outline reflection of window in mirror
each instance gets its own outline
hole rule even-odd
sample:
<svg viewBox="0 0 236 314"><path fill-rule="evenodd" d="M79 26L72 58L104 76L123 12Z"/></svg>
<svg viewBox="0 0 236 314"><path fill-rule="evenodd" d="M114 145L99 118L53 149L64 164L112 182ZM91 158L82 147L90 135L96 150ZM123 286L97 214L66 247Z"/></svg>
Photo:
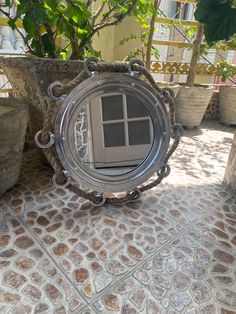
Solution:
<svg viewBox="0 0 236 314"><path fill-rule="evenodd" d="M148 111L143 103L139 99L132 95L118 94L109 94L94 98L89 104L87 109L88 123L90 127L91 135L88 143L90 154L89 154L91 162L95 168L135 167L142 162L149 152L153 136L153 128L151 119Z"/></svg>

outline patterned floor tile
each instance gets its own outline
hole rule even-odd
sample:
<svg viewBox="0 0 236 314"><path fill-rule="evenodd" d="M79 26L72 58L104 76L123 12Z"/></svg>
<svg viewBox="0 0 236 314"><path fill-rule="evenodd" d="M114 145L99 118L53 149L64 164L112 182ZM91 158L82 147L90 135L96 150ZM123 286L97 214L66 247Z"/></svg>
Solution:
<svg viewBox="0 0 236 314"><path fill-rule="evenodd" d="M140 267L139 267L111 289L107 291L98 299L93 304L97 311L102 313L143 314L149 314L166 313L170 314L179 313L203 313L207 314L226 313L236 313L236 258L230 254L225 252L202 238L196 233L191 231L186 233L181 237L169 244Z"/></svg>
<svg viewBox="0 0 236 314"><path fill-rule="evenodd" d="M2 231L1 226L1 222L7 219L11 216L11 213L10 213L8 205L4 202L3 203L0 199L0 233L2 232L1 229Z"/></svg>
<svg viewBox="0 0 236 314"><path fill-rule="evenodd" d="M133 268L138 263L142 261L157 249L164 245L167 241L176 236L181 226L172 222L166 214L148 205L145 201L115 207L108 204L102 208L94 208L88 201L80 205L73 200L66 200L61 197L60 204L48 202L43 205L26 209L25 214L26 223L42 242L44 246L52 256L61 266L75 284L87 298L93 297L118 280Z"/></svg>
<svg viewBox="0 0 236 314"><path fill-rule="evenodd" d="M217 209L211 214L207 216L201 220L196 224L196 229L202 234L213 240L227 250L231 251L236 256L236 198L232 197L225 202L223 206L217 206Z"/></svg>
<svg viewBox="0 0 236 314"><path fill-rule="evenodd" d="M213 123L202 124L202 129L195 129L184 133L179 146L170 162L171 168L171 174L158 189L148 191L148 196L151 196L159 200L160 209L166 212L176 221L180 224L185 225L189 223L193 223L202 216L214 210L216 206L223 205L226 200L231 196L230 192L227 192L222 184L224 174L232 142L234 129L226 127Z"/></svg>
<svg viewBox="0 0 236 314"><path fill-rule="evenodd" d="M51 299L62 295L56 313L70 313L74 307L79 307L73 311L80 314L94 313L78 296L72 298L72 291L79 291L89 303L93 303L94 312L131 314L140 313L188 313L214 313L229 314L236 313L235 288L236 275L235 258L235 215L234 211L235 199L222 184L223 178L234 130L215 123L211 126L208 122L199 129L185 132L179 147L170 163L172 170L171 175L159 186L144 193L142 200L136 203L117 206L107 205L101 208L94 208L87 202L65 189L54 188L51 183L52 172L50 168L42 164L35 151L28 151L24 156L23 170L18 184L6 193L0 202L0 208L6 202L38 238L42 246L38 247L34 241L16 219L11 218L8 210L0 209L0 266L3 270L0 275L0 313L25 313L34 307L35 313L53 313L55 306ZM46 251L67 276L62 276L60 272L48 258ZM40 302L27 295L37 292L41 293ZM180 233L190 227L193 231L180 239ZM200 234L207 236L214 241L200 240ZM29 244L29 237L34 244L30 248L22 249ZM18 287L14 287L24 277L26 281ZM18 267L30 267L30 262L33 266L28 271ZM15 308L14 298L21 297ZM31 251L41 251L42 257ZM67 281L66 277L70 278L72 285ZM37 305L43 303L47 305Z"/></svg>
<svg viewBox="0 0 236 314"><path fill-rule="evenodd" d="M186 184L180 184L176 185L171 182L165 182L161 188L149 192L149 197L147 197L147 201L152 197L156 200L155 207L158 211L167 213L176 223L182 227L186 225L195 223L198 219L214 210L215 206L216 199L218 198L218 203L222 201L222 199L219 195L219 191L224 191L221 187L215 184L212 184L211 189L207 188L204 184L198 186Z"/></svg>
<svg viewBox="0 0 236 314"><path fill-rule="evenodd" d="M85 305L82 299L77 292L54 265L48 257L31 236L17 218L12 218L4 221L5 226L5 233L0 234L0 313L12 313L16 314L39 313L53 313L57 314L68 313L78 313L79 309Z"/></svg>
<svg viewBox="0 0 236 314"><path fill-rule="evenodd" d="M52 184L51 179L53 173L51 168L41 162L40 156L38 151L33 150L27 151L24 155L22 169L19 181L17 185L12 188L2 197L2 201L8 204L17 214L22 212L27 204L36 204L39 202L44 202L44 194L55 190Z"/></svg>

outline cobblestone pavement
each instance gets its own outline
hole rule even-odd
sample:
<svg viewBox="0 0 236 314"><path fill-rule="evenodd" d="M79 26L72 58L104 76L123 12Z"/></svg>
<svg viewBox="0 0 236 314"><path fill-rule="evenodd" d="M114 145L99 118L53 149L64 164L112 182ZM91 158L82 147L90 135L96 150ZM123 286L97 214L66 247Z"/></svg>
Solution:
<svg viewBox="0 0 236 314"><path fill-rule="evenodd" d="M66 190L53 188L50 180L52 173L49 168L41 164L35 151L25 153L22 175L19 184L8 192L0 203L0 313L26 314L31 313L79 313L83 314L102 313L110 314L114 313L131 314L184 313L229 314L236 313L236 196L222 185L222 181L233 136L234 129L221 126L216 123L202 124L201 129L185 132L180 145L171 163L172 172L162 185L145 193L141 201L121 206L107 205L101 208L94 208L87 202Z"/></svg>

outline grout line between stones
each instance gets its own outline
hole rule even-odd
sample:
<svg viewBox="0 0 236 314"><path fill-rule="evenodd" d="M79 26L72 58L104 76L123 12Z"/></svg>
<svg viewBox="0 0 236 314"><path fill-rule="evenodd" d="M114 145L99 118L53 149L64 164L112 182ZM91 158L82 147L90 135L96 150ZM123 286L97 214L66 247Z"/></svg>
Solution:
<svg viewBox="0 0 236 314"><path fill-rule="evenodd" d="M158 248L153 252L144 260L139 263L131 269L131 270L118 280L102 291L96 295L96 296L92 302L93 303L94 303L100 299L101 295L102 295L107 292L105 291L113 290L113 288L128 277L132 275L135 271L146 263L150 261L153 257L154 256L164 249L167 246L176 239L180 238L184 233L185 231L185 229L184 229L175 235L176 238L175 239L173 238L174 236L169 239L165 244ZM102 313L97 311L95 307L94 304L91 304L91 305L94 309L96 313Z"/></svg>
<svg viewBox="0 0 236 314"><path fill-rule="evenodd" d="M194 222L184 226L184 228L171 237L167 242L158 248L153 252L144 260L139 263L135 266L127 273L122 277L111 285L103 290L103 291L97 294L93 301L91 299L91 307L94 309L95 313L101 314L100 313L102 312L97 311L93 303L94 303L100 299L101 295L102 295L108 291L113 290L113 288L128 277L132 275L135 271L149 261L157 254L161 251L167 246L175 240L181 238L189 229L192 226L209 213L204 213L206 214L202 216L195 220Z"/></svg>
<svg viewBox="0 0 236 314"><path fill-rule="evenodd" d="M97 313L97 309L93 306L93 303L103 294L108 290L109 290L113 287L118 284L127 277L134 272L141 266L151 259L152 257L160 251L164 249L165 246L172 242L176 238L178 238L184 234L187 225L183 226L184 228L181 230L177 231L177 233L170 237L170 238L167 242L163 244L158 248L153 251L146 259L140 262L129 271L122 277L115 281L114 282L113 284L106 288L95 296L94 298L88 299L84 296L73 282L50 253L41 241L26 223L24 219L24 213L21 213L17 215L12 208L8 205L8 207L13 216L18 218L20 221L43 250L47 255L53 263L60 271L66 279L70 282L73 287L78 293L86 303L88 305ZM168 214L167 217L171 218ZM175 221L171 219L172 223L173 222Z"/></svg>
<svg viewBox="0 0 236 314"><path fill-rule="evenodd" d="M200 233L202 232L198 231L200 230L194 229L195 230L197 234L199 234L200 237L206 240L215 246L235 257L236 257L236 252L231 251L227 248L222 245L216 241L212 239L209 238L203 234ZM186 231L190 231L190 226L189 225L186 229L188 230Z"/></svg>
<svg viewBox="0 0 236 314"><path fill-rule="evenodd" d="M52 256L47 249L46 249L41 241L30 228L22 218L22 215L15 215L13 210L9 207L10 212L14 214L12 215L17 218L20 222L26 229L30 234L36 242L48 257L57 269L59 269L61 273L77 292L84 302L89 306L89 304L86 299L79 290L73 282L68 276L63 269L59 264Z"/></svg>
<svg viewBox="0 0 236 314"><path fill-rule="evenodd" d="M5 206L1 206L0 209L1 211L2 209L2 214L0 214L0 223L9 220L10 217L12 217L12 213L10 213L10 216L8 216L6 215L10 212L8 211L10 207L7 202L6 204L3 205Z"/></svg>
<svg viewBox="0 0 236 314"><path fill-rule="evenodd" d="M18 213L18 216L8 204L11 214L15 217L17 217L24 226L32 236L47 255L53 263L60 271L66 279L70 282L73 287L78 293L85 303L85 306L81 307L80 311L86 310L89 305L95 313L99 313L93 304L95 302L99 300L100 296L104 294L106 291L110 290L135 272L139 268L147 262L151 260L153 256L162 250L168 245L176 239L180 238L186 231L190 231L191 226L193 227L201 220L212 213L213 209L204 213L204 214L200 215L196 220L192 222L187 224L183 224L183 229L179 231L174 235L165 243L158 248L153 251L146 259L140 262L129 271L122 277L120 278L111 285L99 293L94 297L89 300L84 296L70 278L61 267L58 263L49 252L42 242L28 226L25 221L22 214ZM220 248L226 250L223 248L217 243L203 235L199 231L199 230L194 229L200 236L208 241L214 245ZM173 222L173 224L177 225L173 218L166 212L167 217ZM233 255L232 252L226 251Z"/></svg>
<svg viewBox="0 0 236 314"><path fill-rule="evenodd" d="M196 228L196 229L194 229L196 232L198 234L203 238L208 241L212 244L223 250L236 257L236 252L234 252L225 247L219 243L215 240L209 238L205 235L201 233L201 232L196 226L197 223L206 217L214 213L214 209L211 210L203 215L197 219L193 223L189 224L186 225L185 228L187 231L190 231L190 228L191 226Z"/></svg>
<svg viewBox="0 0 236 314"><path fill-rule="evenodd" d="M149 261L157 254L161 251L167 246L175 240L180 239L187 232L191 230L190 228L195 226L194 225L196 224L202 219L214 211L212 209L211 211L206 213L198 218L193 222L183 226L183 229L178 232L169 239L165 244L158 248L145 259L145 261L142 261L135 266L134 266L132 270L131 270L116 282L114 283L110 286L106 288L95 297L93 301L91 301L91 306L95 312L95 313L99 314L102 313L95 308L94 303L100 300L101 295L105 294L108 291L113 291L114 287L130 276L132 276L135 271ZM207 237L201 235L202 238L209 240ZM216 244L212 242L214 241L208 241L210 242L215 245ZM171 220L173 221L172 217L170 215ZM219 245L216 246L220 247Z"/></svg>
<svg viewBox="0 0 236 314"><path fill-rule="evenodd" d="M194 229L200 236L214 245L218 247L232 255L236 257L236 252L234 252L227 248L222 245L215 240L209 238L205 235L201 233L201 232L196 226L197 223L206 217L214 213L214 209L209 210L211 211L206 212L197 218L194 222L183 225L183 230L189 230L190 232L190 228L191 226L196 228L196 229ZM176 224L172 216L167 213L166 214L170 219L172 221Z"/></svg>

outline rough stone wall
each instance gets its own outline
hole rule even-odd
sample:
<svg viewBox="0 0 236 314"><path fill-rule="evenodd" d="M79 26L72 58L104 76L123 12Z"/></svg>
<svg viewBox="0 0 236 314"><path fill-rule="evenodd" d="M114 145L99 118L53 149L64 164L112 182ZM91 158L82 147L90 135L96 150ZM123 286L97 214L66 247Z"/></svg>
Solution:
<svg viewBox="0 0 236 314"><path fill-rule="evenodd" d="M225 174L224 181L226 184L228 186L234 190L236 191L236 131L235 134L231 150L227 166Z"/></svg>

